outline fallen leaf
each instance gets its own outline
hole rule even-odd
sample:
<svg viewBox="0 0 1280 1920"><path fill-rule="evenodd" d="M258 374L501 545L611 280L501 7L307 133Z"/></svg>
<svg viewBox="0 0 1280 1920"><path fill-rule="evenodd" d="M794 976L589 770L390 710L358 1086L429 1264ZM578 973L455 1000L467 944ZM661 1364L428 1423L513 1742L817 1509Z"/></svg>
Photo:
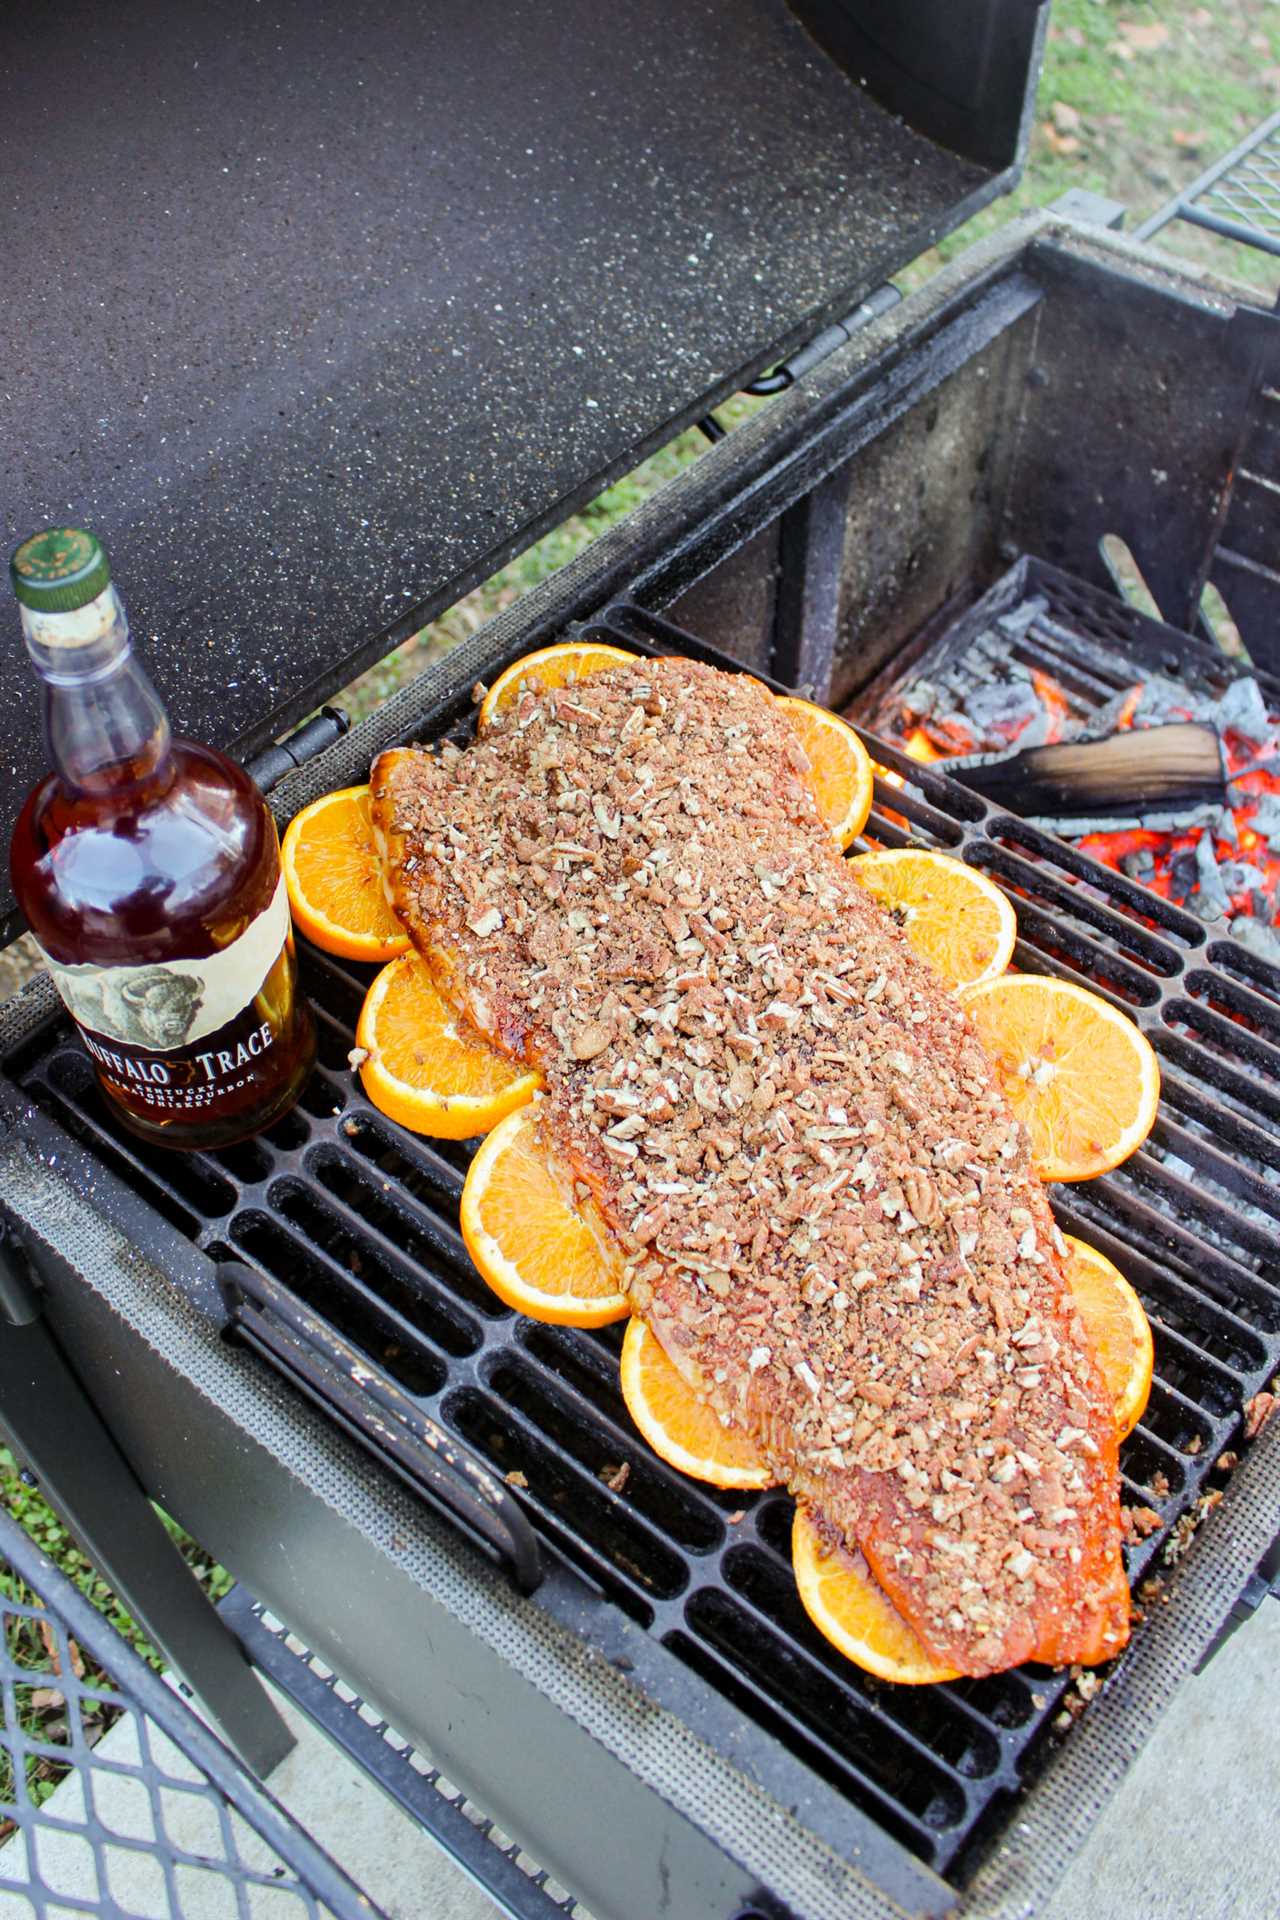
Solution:
<svg viewBox="0 0 1280 1920"><path fill-rule="evenodd" d="M1133 52L1151 52L1163 47L1170 39L1170 28L1162 22L1139 23L1120 21L1116 28L1121 41L1129 46Z"/></svg>
<svg viewBox="0 0 1280 1920"><path fill-rule="evenodd" d="M1108 42L1105 50L1122 61L1131 62L1135 56L1133 48L1125 42L1118 40Z"/></svg>
<svg viewBox="0 0 1280 1920"><path fill-rule="evenodd" d="M1188 24L1193 27L1198 28L1208 27L1214 25L1214 15L1208 8L1200 7L1193 10L1188 16Z"/></svg>
<svg viewBox="0 0 1280 1920"><path fill-rule="evenodd" d="M1206 130L1189 131L1175 128L1171 132L1171 139L1175 145L1185 149L1196 151L1203 147L1208 141L1210 136Z"/></svg>
<svg viewBox="0 0 1280 1920"><path fill-rule="evenodd" d="M504 1476L506 1483L520 1489L527 1489L529 1484L526 1474L519 1470L512 1470Z"/></svg>
<svg viewBox="0 0 1280 1920"><path fill-rule="evenodd" d="M1063 29L1061 35L1062 40L1076 49L1083 49L1086 44L1086 36L1081 28L1072 26Z"/></svg>
<svg viewBox="0 0 1280 1920"><path fill-rule="evenodd" d="M30 1705L35 1712L42 1712L51 1708L62 1709L65 1705L65 1697L59 1690L47 1688L35 1688L30 1695Z"/></svg>
<svg viewBox="0 0 1280 1920"><path fill-rule="evenodd" d="M1081 113L1067 102L1056 100L1052 103L1051 114L1054 125L1061 132L1069 134L1081 125Z"/></svg>
<svg viewBox="0 0 1280 1920"><path fill-rule="evenodd" d="M1043 125L1043 131L1046 141L1053 153L1061 157L1069 156L1080 152L1083 144L1072 134L1060 134L1052 121L1046 121Z"/></svg>

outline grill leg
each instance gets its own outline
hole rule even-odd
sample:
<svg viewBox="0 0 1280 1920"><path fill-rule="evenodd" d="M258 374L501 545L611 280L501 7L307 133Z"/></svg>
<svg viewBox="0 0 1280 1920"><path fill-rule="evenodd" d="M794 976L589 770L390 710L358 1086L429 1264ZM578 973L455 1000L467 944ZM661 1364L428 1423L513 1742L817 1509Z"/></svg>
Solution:
<svg viewBox="0 0 1280 1920"><path fill-rule="evenodd" d="M266 1777L294 1746L295 1739L246 1660L240 1646L201 1591L140 1485L43 1321L26 1253L12 1230L0 1220L0 1436L27 1465L96 1568L167 1661L192 1688L237 1754L256 1774Z"/></svg>

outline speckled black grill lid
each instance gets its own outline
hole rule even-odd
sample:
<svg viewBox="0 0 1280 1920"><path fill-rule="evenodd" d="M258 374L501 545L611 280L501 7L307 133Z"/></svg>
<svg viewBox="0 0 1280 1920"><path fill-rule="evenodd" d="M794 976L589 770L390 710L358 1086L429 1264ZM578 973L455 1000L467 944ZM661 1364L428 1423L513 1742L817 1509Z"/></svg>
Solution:
<svg viewBox="0 0 1280 1920"><path fill-rule="evenodd" d="M857 300L1013 176L998 160L963 158L896 120L816 42L780 0L229 0L210 8L141 0L109 9L75 0L55 10L7 9L0 33L0 162L12 224L5 252L0 504L5 547L51 521L90 525L104 538L136 638L180 729L248 753L690 419ZM37 703L12 600L0 612L0 702L9 719L0 769L1 839L43 764ZM987 0L997 45L1032 63L1036 0ZM865 49L853 66L891 97L898 54ZM955 101L937 121L951 139Z"/></svg>

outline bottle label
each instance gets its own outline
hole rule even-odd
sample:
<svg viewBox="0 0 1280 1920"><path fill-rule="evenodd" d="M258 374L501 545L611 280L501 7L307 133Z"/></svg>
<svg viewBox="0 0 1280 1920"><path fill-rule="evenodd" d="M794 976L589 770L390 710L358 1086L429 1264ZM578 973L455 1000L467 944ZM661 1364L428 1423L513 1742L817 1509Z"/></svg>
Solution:
<svg viewBox="0 0 1280 1920"><path fill-rule="evenodd" d="M52 978L87 1047L106 1080L148 1106L188 1111L213 1105L225 1095L254 1083L279 1035L279 1014L262 991L290 936L290 916L283 875L269 905L220 951L202 957L133 966L61 965L45 956Z"/></svg>

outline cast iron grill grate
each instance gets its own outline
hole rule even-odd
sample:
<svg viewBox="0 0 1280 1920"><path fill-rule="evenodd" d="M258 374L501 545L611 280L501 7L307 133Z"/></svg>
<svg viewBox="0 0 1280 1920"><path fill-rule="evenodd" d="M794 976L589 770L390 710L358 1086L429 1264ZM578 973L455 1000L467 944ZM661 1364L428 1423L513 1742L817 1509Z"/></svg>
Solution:
<svg viewBox="0 0 1280 1920"><path fill-rule="evenodd" d="M174 1158L145 1151L114 1127L95 1097L88 1063L62 1020L50 1022L7 1065L26 1092L218 1261L245 1262L313 1309L499 1475L523 1475L522 1501L542 1539L736 1709L939 1872L960 1884L997 1832L1019 1788L1051 1752L1071 1677L1035 1668L923 1690L884 1687L845 1664L810 1627L797 1602L787 1554L791 1504L783 1494L723 1494L681 1478L649 1454L631 1427L616 1386L620 1328L585 1333L520 1321L491 1297L471 1269L456 1222L469 1149L408 1136L367 1104L347 1065L357 1012L372 971L306 950L302 967L320 1027L320 1063L296 1111L256 1141L215 1154ZM1011 895L1020 917L1019 965L1082 980L1130 1010L1160 1051L1167 1085L1159 1124L1146 1148L1121 1172L1054 1198L1059 1220L1113 1257L1142 1294L1156 1331L1156 1384L1146 1417L1121 1454L1128 1500L1157 1509L1161 1531L1128 1550L1134 1585L1156 1573L1173 1532L1215 1486L1215 1462L1240 1433L1245 1405L1280 1368L1280 1277L1273 1269L1280 1191L1274 1124L1280 1116L1280 982L1268 971L1227 970L1201 922L876 740L874 756L910 786L879 784L869 832L885 845L914 840L950 851L988 871ZM1124 649L1133 626L1121 604L1070 583L1061 614L1090 659ZM692 636L625 605L592 628L615 644L719 659ZM420 719L418 739L468 731L472 704L462 690ZM630 1472L620 1492L606 1483L623 1462Z"/></svg>

